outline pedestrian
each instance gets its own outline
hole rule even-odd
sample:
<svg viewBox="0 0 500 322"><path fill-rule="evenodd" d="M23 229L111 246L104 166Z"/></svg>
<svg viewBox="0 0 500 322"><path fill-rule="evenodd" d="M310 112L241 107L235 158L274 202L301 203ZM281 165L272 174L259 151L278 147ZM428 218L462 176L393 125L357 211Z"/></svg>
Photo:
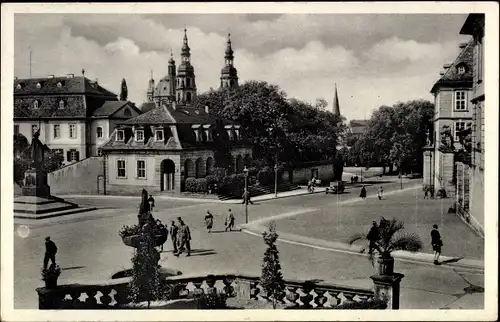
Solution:
<svg viewBox="0 0 500 322"><path fill-rule="evenodd" d="M373 250L378 248L377 247L376 243L379 239L379 229L376 221L372 221L372 226L369 231L367 235L367 238L369 242L369 252L367 252L371 255L373 254Z"/></svg>
<svg viewBox="0 0 500 322"><path fill-rule="evenodd" d="M190 231L189 227L185 224L181 217L178 217L179 226L177 234L178 234L178 241L179 245L178 248L178 252L173 255L178 256L186 249L187 251L187 255L189 258L191 250L190 244L191 238Z"/></svg>
<svg viewBox="0 0 500 322"><path fill-rule="evenodd" d="M430 191L430 198L433 199L434 199L434 195L435 191L434 192L434 187L431 186Z"/></svg>
<svg viewBox="0 0 500 322"><path fill-rule="evenodd" d="M162 234L166 234L168 239L168 230L165 224L164 226L160 219L157 219L156 222L156 227L158 231ZM161 252L163 252L163 244L161 244L160 247Z"/></svg>
<svg viewBox="0 0 500 322"><path fill-rule="evenodd" d="M426 186L424 189L424 199L428 199L428 194L429 190Z"/></svg>
<svg viewBox="0 0 500 322"><path fill-rule="evenodd" d="M439 264L439 258L441 254L441 248L443 245L440 234L438 230L438 226L434 224L431 233L431 242L434 253L434 264L437 265Z"/></svg>
<svg viewBox="0 0 500 322"><path fill-rule="evenodd" d="M242 204L246 204L247 206L250 202L253 206L254 203L251 201L250 197L250 194L248 190L245 188L244 192L242 196L243 200Z"/></svg>
<svg viewBox="0 0 500 322"><path fill-rule="evenodd" d="M382 200L383 196L383 189L381 186L377 193L379 201L380 200Z"/></svg>
<svg viewBox="0 0 500 322"><path fill-rule="evenodd" d="M173 251L174 255L176 254L178 250L177 246L178 240L177 238L178 234L178 227L175 223L175 221L173 221L172 220L171 225L169 230L172 242L173 247Z"/></svg>
<svg viewBox="0 0 500 322"><path fill-rule="evenodd" d="M365 199L367 194L366 190L365 185L363 185L360 193L360 197L363 199Z"/></svg>
<svg viewBox="0 0 500 322"><path fill-rule="evenodd" d="M152 195L150 195L148 199L148 202L150 206L150 210L152 213L155 206L155 201Z"/></svg>
<svg viewBox="0 0 500 322"><path fill-rule="evenodd" d="M52 262L51 266L55 266L56 264L55 256L58 250L56 245L50 238L50 236L46 236L45 241L46 251L44 256L43 267L44 270L47 269L48 264L49 260Z"/></svg>
<svg viewBox="0 0 500 322"><path fill-rule="evenodd" d="M232 231L232 227L233 229L235 223L235 219L233 214L230 208L229 211L227 218L226 216L225 225L225 231L229 230Z"/></svg>
<svg viewBox="0 0 500 322"><path fill-rule="evenodd" d="M210 232L211 234L212 230L214 219L213 215L209 212L211 211L207 211L207 213L204 219L205 219L206 228L209 234Z"/></svg>

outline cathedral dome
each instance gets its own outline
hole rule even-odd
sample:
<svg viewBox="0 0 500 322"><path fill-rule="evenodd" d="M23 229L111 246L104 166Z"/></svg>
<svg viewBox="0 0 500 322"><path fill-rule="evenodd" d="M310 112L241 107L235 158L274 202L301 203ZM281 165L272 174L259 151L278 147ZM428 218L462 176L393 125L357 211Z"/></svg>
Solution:
<svg viewBox="0 0 500 322"><path fill-rule="evenodd" d="M176 93L171 92L173 87L172 85L175 81L171 79L167 76L158 81L157 85L155 89L155 96L161 96L159 97L166 96L172 96Z"/></svg>
<svg viewBox="0 0 500 322"><path fill-rule="evenodd" d="M181 75L182 74L194 74L194 68L191 64L187 64L183 63L184 64L180 64L178 68L178 73L180 77Z"/></svg>
<svg viewBox="0 0 500 322"><path fill-rule="evenodd" d="M237 76L237 70L234 66L230 66L226 65L221 70L221 74L226 75L233 76Z"/></svg>

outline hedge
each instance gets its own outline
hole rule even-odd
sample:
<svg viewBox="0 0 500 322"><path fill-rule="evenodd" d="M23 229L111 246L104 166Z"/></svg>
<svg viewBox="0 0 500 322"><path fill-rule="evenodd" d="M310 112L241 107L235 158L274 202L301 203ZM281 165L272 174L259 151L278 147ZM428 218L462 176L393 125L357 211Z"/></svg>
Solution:
<svg viewBox="0 0 500 322"><path fill-rule="evenodd" d="M186 177L185 184L185 190L189 192L195 192L196 190L196 179L191 177L187 178Z"/></svg>

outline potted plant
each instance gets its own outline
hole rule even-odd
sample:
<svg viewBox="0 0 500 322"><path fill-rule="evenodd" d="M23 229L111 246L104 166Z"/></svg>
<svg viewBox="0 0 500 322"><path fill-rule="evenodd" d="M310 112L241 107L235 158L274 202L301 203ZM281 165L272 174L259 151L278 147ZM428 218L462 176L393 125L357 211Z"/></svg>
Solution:
<svg viewBox="0 0 500 322"><path fill-rule="evenodd" d="M45 287L49 289L53 289L57 287L57 280L61 273L61 268L57 265L52 264L49 268L46 268L42 269L42 279L45 283Z"/></svg>
<svg viewBox="0 0 500 322"><path fill-rule="evenodd" d="M389 220L382 218L378 226L378 240L373 242L373 247L378 253L376 260L378 264L378 273L381 275L392 275L394 272L394 259L391 255L393 251L400 250L413 252L417 252L421 250L423 246L421 239L417 234L405 232L404 229L404 223L395 219ZM367 234L358 233L352 236L349 241L351 245L359 240L368 240ZM362 248L361 252L363 252L369 247L369 243ZM370 252L370 260L375 261L375 259Z"/></svg>
<svg viewBox="0 0 500 322"><path fill-rule="evenodd" d="M118 233L122 239L123 243L127 246L131 247L138 248L138 239L141 231L138 225L134 225L130 226L124 226L120 229ZM153 230L154 238L154 242L156 247L163 245L166 241L168 236L168 231L160 229L158 226L154 225Z"/></svg>

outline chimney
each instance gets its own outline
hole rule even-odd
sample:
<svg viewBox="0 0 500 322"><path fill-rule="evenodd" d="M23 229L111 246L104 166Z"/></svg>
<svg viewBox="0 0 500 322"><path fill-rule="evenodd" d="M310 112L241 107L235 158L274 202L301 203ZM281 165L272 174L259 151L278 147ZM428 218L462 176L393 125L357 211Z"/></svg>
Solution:
<svg viewBox="0 0 500 322"><path fill-rule="evenodd" d="M209 114L209 108L206 104L205 109L205 113L208 114Z"/></svg>
<svg viewBox="0 0 500 322"><path fill-rule="evenodd" d="M446 73L444 71L440 71L439 75L440 73L440 76L442 76Z"/></svg>
<svg viewBox="0 0 500 322"><path fill-rule="evenodd" d="M443 68L446 69L450 68L452 64L445 64L444 63Z"/></svg>
<svg viewBox="0 0 500 322"><path fill-rule="evenodd" d="M460 43L459 46L460 49L462 49L466 47L467 45L467 43Z"/></svg>
<svg viewBox="0 0 500 322"><path fill-rule="evenodd" d="M53 79L54 77L55 76L51 74L49 75L48 76L49 79Z"/></svg>
<svg viewBox="0 0 500 322"><path fill-rule="evenodd" d="M68 78L74 78L74 74L70 73L72 74L68 74L66 75L67 77Z"/></svg>

